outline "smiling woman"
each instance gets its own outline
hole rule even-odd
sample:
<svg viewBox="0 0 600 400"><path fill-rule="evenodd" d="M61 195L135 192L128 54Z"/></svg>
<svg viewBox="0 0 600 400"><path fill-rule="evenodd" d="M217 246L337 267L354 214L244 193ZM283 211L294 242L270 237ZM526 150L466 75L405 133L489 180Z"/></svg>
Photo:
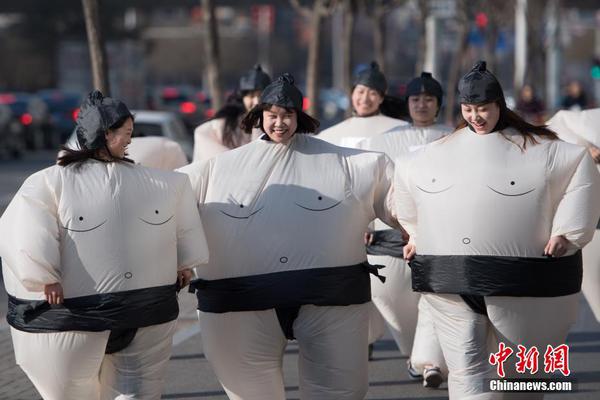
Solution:
<svg viewBox="0 0 600 400"><path fill-rule="evenodd" d="M581 250L591 239L600 211L600 176L585 148L556 140L556 134L544 127L530 125L507 108L500 83L486 68L485 62L480 62L461 79L459 86L463 120L455 132L420 149L410 156L400 157L396 164L395 188L400 221L410 235L409 243L404 247L404 257L410 261L413 289L423 293L423 299L430 311L449 371L449 399L477 398L494 399L494 394L486 395L486 380L493 376L486 343L491 334L495 342L494 350L501 343L516 350L518 345L544 347L563 343L577 313L582 272ZM539 399L544 396L535 392L511 398ZM519 375L514 368L505 368L508 379ZM536 378L548 378L539 370Z"/></svg>
<svg viewBox="0 0 600 400"><path fill-rule="evenodd" d="M189 174L206 230L211 256L208 267L196 269L198 280L191 284L196 290L204 351L229 397L248 400L285 399L285 387L282 377L282 357L288 339L296 338L300 345L300 390L302 399L319 399L354 400L364 398L368 387L367 355L368 323L371 296L369 271L363 237L369 222L378 216L392 226L399 227L390 209L392 161L383 154L339 147L308 135L318 128L318 122L302 111L302 95L290 74L284 74L264 89L259 102L242 121L244 130L261 129L264 133L260 138L242 147L218 155L205 163L194 163L181 169Z"/></svg>
<svg viewBox="0 0 600 400"><path fill-rule="evenodd" d="M133 127L133 117L125 104L95 91L88 96L78 115L76 131L81 150L66 150L61 154L56 165L35 173L26 180L0 219L0 246L5 284L9 297L8 317L16 358L44 399L59 400L120 398L124 395L139 398L160 398L178 312L176 280L181 288L187 284L191 276L190 268L207 260L207 246L189 182L185 175L142 167L125 158Z"/></svg>

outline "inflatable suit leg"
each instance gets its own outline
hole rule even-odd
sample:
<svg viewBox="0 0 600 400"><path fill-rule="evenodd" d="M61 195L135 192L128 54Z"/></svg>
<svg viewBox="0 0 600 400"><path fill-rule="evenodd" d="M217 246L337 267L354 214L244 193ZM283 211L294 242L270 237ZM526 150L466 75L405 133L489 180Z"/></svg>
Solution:
<svg viewBox="0 0 600 400"><path fill-rule="evenodd" d="M421 298L418 307L419 312L415 338L410 358L413 368L421 374L423 374L425 365L429 365L436 366L440 368L445 378L448 374L448 370L438 338L436 333L429 303L425 299Z"/></svg>
<svg viewBox="0 0 600 400"><path fill-rule="evenodd" d="M375 342L383 337L385 333L385 321L383 317L375 304L372 301L369 312L369 320L368 324L369 328L368 335L368 343L371 344ZM373 283L373 276L371 281Z"/></svg>
<svg viewBox="0 0 600 400"><path fill-rule="evenodd" d="M271 309L262 311L215 313L199 312L199 318L204 352L222 386L231 400L285 400L285 391L282 372L282 358L287 341L279 324L275 310ZM367 344L363 347L366 354Z"/></svg>
<svg viewBox="0 0 600 400"><path fill-rule="evenodd" d="M598 322L600 322L600 234L600 230L596 230L592 241L585 246L583 250L583 275L582 290L584 295Z"/></svg>
<svg viewBox="0 0 600 400"><path fill-rule="evenodd" d="M386 267L380 271L386 278L385 284L375 277L371 278L372 300L388 325L391 333L400 351L407 356L411 354L417 322L419 294L412 290L411 272L409 267L402 259L386 256L367 256L371 264L385 265Z"/></svg>
<svg viewBox="0 0 600 400"><path fill-rule="evenodd" d="M368 390L368 357L367 353L368 325L370 303L356 305L344 306L318 306L306 305L301 308L298 316L293 325L294 333L299 345L299 365L300 399L315 400L363 400Z"/></svg>
<svg viewBox="0 0 600 400"><path fill-rule="evenodd" d="M102 364L100 376L102 400L131 399L156 400L160 399L163 387L163 380L166 373L172 348L172 340L177 321L168 322L138 329L132 342L125 348L115 353L106 355Z"/></svg>
<svg viewBox="0 0 600 400"><path fill-rule="evenodd" d="M28 333L11 328L11 334L17 363L28 376L44 400L64 400L99 399L100 387L98 377L108 338L110 332L81 332L77 331L42 333Z"/></svg>
<svg viewBox="0 0 600 400"><path fill-rule="evenodd" d="M499 341L512 348L516 354L519 344L525 346L528 350L535 345L540 353L538 374L534 375L526 374L527 378L549 378L544 372L544 354L549 344L554 347L564 344L569 330L576 320L580 294L576 293L568 296L538 298L530 297L485 297L489 319ZM534 400L543 398L543 393L505 393L503 399L518 400ZM514 354L510 361L504 364L507 377L517 377L522 378L526 376L515 371L516 356Z"/></svg>
<svg viewBox="0 0 600 400"><path fill-rule="evenodd" d="M489 353L489 336L491 332L489 321L486 316L476 313L457 295L424 294L422 296L429 304L433 321L449 371L448 380L449 400L494 400L503 398L500 393L485 392L488 378L492 377L493 369L488 361Z"/></svg>

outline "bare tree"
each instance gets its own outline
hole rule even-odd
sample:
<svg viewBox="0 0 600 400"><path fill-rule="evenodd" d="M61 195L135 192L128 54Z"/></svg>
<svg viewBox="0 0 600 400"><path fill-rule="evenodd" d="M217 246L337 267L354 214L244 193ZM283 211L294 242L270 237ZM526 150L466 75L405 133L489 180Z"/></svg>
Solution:
<svg viewBox="0 0 600 400"><path fill-rule="evenodd" d="M424 69L425 60L425 56L427 51L426 28L426 24L427 18L429 14L429 2L425 0L417 1L419 12L419 16L418 29L419 31L417 47L417 55L415 65L415 69L414 76L418 76Z"/></svg>
<svg viewBox="0 0 600 400"><path fill-rule="evenodd" d="M217 22L215 14L215 6L213 0L202 0L203 19L205 26L205 30L207 37L205 41L206 64L208 83L213 108L217 109L221 108L223 101L221 85L220 68L220 57L219 40Z"/></svg>
<svg viewBox="0 0 600 400"><path fill-rule="evenodd" d="M89 46L94 88L99 90L106 96L110 95L110 90L108 78L108 68L107 64L106 53L99 21L98 0L82 0L82 3Z"/></svg>
<svg viewBox="0 0 600 400"><path fill-rule="evenodd" d="M318 98L319 78L318 69L320 54L320 33L323 19L331 14L337 3L335 0L314 0L311 7L306 6L301 4L299 0L290 0L290 3L295 10L306 19L310 20L311 32L311 37L309 45L309 51L307 65L306 82L306 95L309 101L308 113L318 119Z"/></svg>
<svg viewBox="0 0 600 400"><path fill-rule="evenodd" d="M371 7L367 7L367 13L372 16L374 28L373 31L374 56L375 60L379 65L382 72L385 72L386 68L385 50L386 46L386 18L393 9L405 2L405 0L363 0L363 4Z"/></svg>
<svg viewBox="0 0 600 400"><path fill-rule="evenodd" d="M446 92L447 96L445 115L445 120L447 124L453 124L455 115L454 111L456 98L457 85L460 73L463 66L468 46L468 38L469 26L472 14L470 10L472 6L467 0L457 0L456 5L456 18L457 26L456 39L457 47L452 58L451 64L448 76Z"/></svg>

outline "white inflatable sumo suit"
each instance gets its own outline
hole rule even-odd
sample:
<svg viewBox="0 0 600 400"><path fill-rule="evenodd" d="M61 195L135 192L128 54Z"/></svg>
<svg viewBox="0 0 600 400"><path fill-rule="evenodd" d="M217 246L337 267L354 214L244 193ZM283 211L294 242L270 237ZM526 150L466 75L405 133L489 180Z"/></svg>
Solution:
<svg viewBox="0 0 600 400"><path fill-rule="evenodd" d="M600 148L600 108L581 111L571 111L563 110L556 113L547 123L549 128L555 131L562 140L588 147L590 144ZM592 240L583 250L583 259L584 265L583 274L582 291L592 310L598 322L600 322L600 234L597 226L596 232ZM596 165L600 170L600 164L596 163Z"/></svg>
<svg viewBox="0 0 600 400"><path fill-rule="evenodd" d="M112 399L116 398L159 399L171 349L171 340L178 315L176 288L177 272L207 262L208 250L188 177L183 174L152 169L122 161L105 162L90 158L64 166L53 166L31 175L23 184L0 219L0 253L3 263L3 276L9 299L8 316L17 364L23 369L43 397L48 400ZM102 120L117 104L122 114L131 115L123 104L93 92L85 105L88 122L102 133L106 124ZM45 300L44 287L59 282L65 295L62 304L51 305ZM96 133L90 133L88 137L96 138Z"/></svg>
<svg viewBox="0 0 600 400"><path fill-rule="evenodd" d="M392 226L400 227L391 213L393 164L384 154L338 147L305 134L297 133L284 142L272 141L268 135L247 145L219 155L203 164L194 163L181 169L189 174L197 197L211 255L209 264L197 270L199 280L195 281L205 353L230 399L286 399L281 364L287 339L297 338L299 346L300 398L305 399L363 399L368 389L367 353L368 321L371 297L369 271L363 239L368 224L378 216ZM264 90L260 104L273 104L295 110L301 117L302 95L292 84L294 79L286 73Z"/></svg>
<svg viewBox="0 0 600 400"><path fill-rule="evenodd" d="M367 139L381 134L395 127L408 125L405 121L380 115L365 117L352 117L341 122L321 132L317 137L328 142L339 146L351 148L358 148L359 143ZM385 322L383 317L374 305L370 314L369 331L369 343L373 343L383 336L385 328ZM385 275L391 274L386 268ZM378 278L374 277L372 281L376 280L381 283Z"/></svg>
<svg viewBox="0 0 600 400"><path fill-rule="evenodd" d="M562 235L571 243L570 255L591 240L600 209L600 178L585 148L560 141L537 137L538 144L529 144L522 150L523 137L511 128L484 134L476 134L468 128L464 128L397 161L395 187L399 219L416 247L417 255L411 263L414 290L422 291L432 313L434 323L449 370L449 393L451 399L475 399L502 398L500 393L485 393L484 382L496 370L487 360L491 351L498 351L498 340L517 351L517 345L537 346L542 355L547 345L557 346L565 341L569 328L576 318L581 268L578 254L556 258L543 258L544 247L550 237ZM541 398L538 393L504 394L505 398ZM481 296L481 302L472 307L466 303L473 292ZM515 376L514 356L505 366L508 376ZM491 347L485 346L491 335L498 339Z"/></svg>
<svg viewBox="0 0 600 400"><path fill-rule="evenodd" d="M144 166L166 170L173 170L188 164L187 158L180 145L176 142L168 138L155 136L149 136L145 137L133 137L128 147L128 157L138 163Z"/></svg>
<svg viewBox="0 0 600 400"><path fill-rule="evenodd" d="M385 284L372 278L372 290L373 302L387 323L398 347L403 354L410 356L411 364L416 371L422 374L425 365L432 365L440 367L446 373L446 369L441 349L434 333L430 317L427 312L420 312L419 309L427 309L426 305L419 305L420 294L413 292L410 269L402 258L385 255L369 255L368 259L371 264L386 265L382 274L386 276ZM414 151L428 143L440 139L452 130L445 125L437 125L421 128L410 125L395 128L382 135L377 136L359 143L358 147L367 150L383 152L393 160L406 156L409 152ZM390 229L387 225L377 220L374 226L375 230L381 230ZM416 326L419 320L419 337L415 337Z"/></svg>
<svg viewBox="0 0 600 400"><path fill-rule="evenodd" d="M360 117L354 116L343 121L329 128L324 130L317 135L318 138L339 146L352 148L356 148L359 142L383 133L391 129L401 126L407 126L408 122L398 119L389 117L384 115L379 114L367 117Z"/></svg>
<svg viewBox="0 0 600 400"><path fill-rule="evenodd" d="M237 90L232 97L228 99L226 104L217 112L215 118L205 122L196 128L194 132L194 141L193 162L200 162L205 161L220 153L239 147L261 136L262 132L256 130L249 134L242 132L239 128L239 123L244 114L251 108L254 102L253 98L271 83L271 78L262 68L260 64L256 65L240 77ZM236 125L229 144L225 142L224 138L228 123Z"/></svg>

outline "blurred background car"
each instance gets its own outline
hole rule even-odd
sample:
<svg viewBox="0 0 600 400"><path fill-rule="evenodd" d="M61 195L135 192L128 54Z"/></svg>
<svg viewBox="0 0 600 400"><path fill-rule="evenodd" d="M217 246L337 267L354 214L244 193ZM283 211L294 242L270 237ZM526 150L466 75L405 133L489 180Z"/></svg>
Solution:
<svg viewBox="0 0 600 400"><path fill-rule="evenodd" d="M177 142L181 147L190 162L193 154L193 139L188 134L184 125L179 116L173 112L165 111L137 110L131 110L135 117L133 137L141 137L162 136ZM66 143L66 147L75 148L79 148L75 131L74 130Z"/></svg>

